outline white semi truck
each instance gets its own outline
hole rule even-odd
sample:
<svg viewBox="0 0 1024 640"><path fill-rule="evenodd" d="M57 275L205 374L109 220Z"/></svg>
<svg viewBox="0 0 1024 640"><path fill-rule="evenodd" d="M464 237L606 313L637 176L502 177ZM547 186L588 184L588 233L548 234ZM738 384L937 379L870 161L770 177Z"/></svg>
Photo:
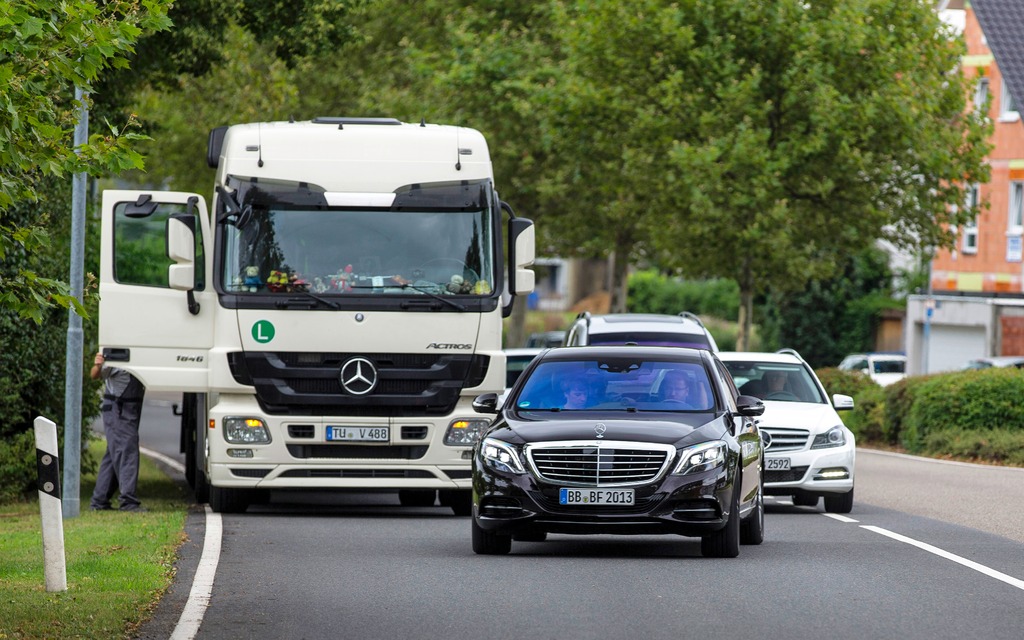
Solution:
<svg viewBox="0 0 1024 640"><path fill-rule="evenodd" d="M201 195L181 192L108 190L103 192L99 340L109 363L130 370L151 391L181 392L181 448L195 496L219 512L241 512L273 490L396 490L403 505L449 505L457 515L470 512L470 448L487 422L474 412L471 401L480 393L503 391L505 376L501 323L516 298L533 290L534 231L531 221L517 217L496 193L487 143L478 131L461 127L407 123L385 118L317 118L311 121L240 124L211 131L206 161L217 170L211 209Z"/></svg>

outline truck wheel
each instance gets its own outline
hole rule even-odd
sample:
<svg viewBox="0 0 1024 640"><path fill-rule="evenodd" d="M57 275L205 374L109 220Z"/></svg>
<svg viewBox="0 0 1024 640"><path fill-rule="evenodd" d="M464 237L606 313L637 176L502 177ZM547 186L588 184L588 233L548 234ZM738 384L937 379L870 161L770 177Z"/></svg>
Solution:
<svg viewBox="0 0 1024 640"><path fill-rule="evenodd" d="M441 505L451 508L455 516L463 517L468 516L472 513L472 490L439 490L439 501Z"/></svg>
<svg viewBox="0 0 1024 640"><path fill-rule="evenodd" d="M398 492L400 504L407 507L425 507L434 506L437 496L437 490L403 489Z"/></svg>
<svg viewBox="0 0 1024 640"><path fill-rule="evenodd" d="M216 487L211 486L209 489L210 497L210 506L213 511L219 513L244 513L249 505L249 494L247 490L243 489L235 489Z"/></svg>
<svg viewBox="0 0 1024 640"><path fill-rule="evenodd" d="M196 470L195 475L195 482L193 487L195 500L197 504L204 504L210 502L210 487L204 471L200 470Z"/></svg>

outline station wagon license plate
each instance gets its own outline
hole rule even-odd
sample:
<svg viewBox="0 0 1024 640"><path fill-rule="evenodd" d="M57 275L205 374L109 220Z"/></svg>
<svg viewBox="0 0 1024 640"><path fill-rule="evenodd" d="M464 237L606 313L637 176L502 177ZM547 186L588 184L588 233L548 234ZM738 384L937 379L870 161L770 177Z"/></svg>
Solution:
<svg viewBox="0 0 1024 640"><path fill-rule="evenodd" d="M330 442L338 441L359 442L385 442L389 441L389 427L366 427L332 426L328 425L326 429L326 440Z"/></svg>
<svg viewBox="0 0 1024 640"><path fill-rule="evenodd" d="M633 489L594 489L560 488L559 499L559 505L605 505L628 506L635 504L635 493Z"/></svg>
<svg viewBox="0 0 1024 640"><path fill-rule="evenodd" d="M791 461L789 457L779 458L773 458L769 457L765 459L765 471L783 471L790 470L791 466Z"/></svg>

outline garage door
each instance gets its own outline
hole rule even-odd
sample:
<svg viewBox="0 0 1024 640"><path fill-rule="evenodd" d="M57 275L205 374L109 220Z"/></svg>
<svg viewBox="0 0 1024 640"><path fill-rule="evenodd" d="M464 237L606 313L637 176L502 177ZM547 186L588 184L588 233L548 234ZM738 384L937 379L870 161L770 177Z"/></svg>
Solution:
<svg viewBox="0 0 1024 640"><path fill-rule="evenodd" d="M930 373L960 369L968 360L988 355L985 331L984 327L969 327L932 324L931 333L928 368Z"/></svg>

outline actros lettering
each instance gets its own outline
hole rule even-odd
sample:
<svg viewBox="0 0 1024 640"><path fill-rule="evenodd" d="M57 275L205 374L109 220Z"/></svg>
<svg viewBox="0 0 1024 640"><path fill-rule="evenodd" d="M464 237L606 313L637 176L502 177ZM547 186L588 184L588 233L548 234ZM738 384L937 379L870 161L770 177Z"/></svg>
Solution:
<svg viewBox="0 0 1024 640"><path fill-rule="evenodd" d="M465 350L469 350L474 347L470 344L444 343L430 343L427 347L427 349L442 349L447 350L452 349Z"/></svg>

